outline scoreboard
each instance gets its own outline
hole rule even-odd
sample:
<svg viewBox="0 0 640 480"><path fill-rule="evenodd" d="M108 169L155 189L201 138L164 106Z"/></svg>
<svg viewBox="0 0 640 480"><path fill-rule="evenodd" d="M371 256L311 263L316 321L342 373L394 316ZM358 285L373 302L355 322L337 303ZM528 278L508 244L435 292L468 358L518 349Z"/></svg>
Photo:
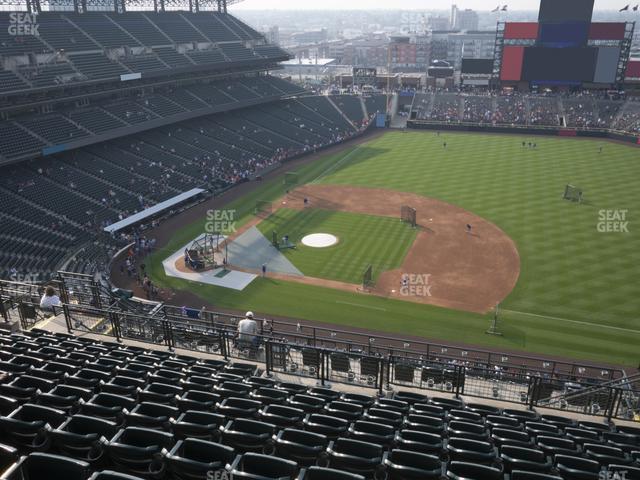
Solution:
<svg viewBox="0 0 640 480"><path fill-rule="evenodd" d="M594 4L594 0L542 0L540 6L538 22L541 24L552 23L564 23L569 22L582 23L591 24Z"/></svg>
<svg viewBox="0 0 640 480"><path fill-rule="evenodd" d="M367 85L376 86L377 72L375 68L355 67L353 69L353 86L360 86Z"/></svg>
<svg viewBox="0 0 640 480"><path fill-rule="evenodd" d="M503 42L500 70L500 80L507 82L526 82L539 85L579 86L584 83L603 84L612 85L621 81L620 73L629 55L629 44L633 30L633 24L624 22L604 22L596 23L592 22L594 0L541 0L538 22L508 22L504 24Z"/></svg>
<svg viewBox="0 0 640 480"><path fill-rule="evenodd" d="M504 43L502 49L500 72L500 81L524 81L540 85L556 85L579 86L584 83L605 84L613 85L620 80L620 73L628 58L629 50L626 46L633 30L632 25L624 22L612 23L592 23L594 0L541 0L538 21L525 23L507 22L504 27Z"/></svg>

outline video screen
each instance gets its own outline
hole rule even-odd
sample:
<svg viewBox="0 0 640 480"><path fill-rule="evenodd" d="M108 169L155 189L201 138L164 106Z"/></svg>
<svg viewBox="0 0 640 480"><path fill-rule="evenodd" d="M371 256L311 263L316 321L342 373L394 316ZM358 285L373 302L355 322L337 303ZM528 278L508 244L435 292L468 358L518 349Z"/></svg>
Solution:
<svg viewBox="0 0 640 480"><path fill-rule="evenodd" d="M461 72L464 74L492 74L494 61L493 59L473 59L463 58L462 61Z"/></svg>
<svg viewBox="0 0 640 480"><path fill-rule="evenodd" d="M571 22L582 22L591 23L594 4L594 0L542 0L539 12L539 23L546 23Z"/></svg>
<svg viewBox="0 0 640 480"><path fill-rule="evenodd" d="M523 80L532 81L571 82L591 82L594 78L598 49L589 47L579 48L555 48L531 47L525 49L522 77Z"/></svg>
<svg viewBox="0 0 640 480"><path fill-rule="evenodd" d="M539 45L547 47L554 47L559 48L584 46L587 42L590 24L582 22L566 22L561 24L555 23L544 23L540 24L539 35Z"/></svg>

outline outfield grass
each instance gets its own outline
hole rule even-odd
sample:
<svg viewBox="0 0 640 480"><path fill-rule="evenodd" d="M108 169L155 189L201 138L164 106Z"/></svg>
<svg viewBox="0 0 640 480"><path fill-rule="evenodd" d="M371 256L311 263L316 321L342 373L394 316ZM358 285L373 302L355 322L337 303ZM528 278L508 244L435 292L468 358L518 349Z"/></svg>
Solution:
<svg viewBox="0 0 640 480"><path fill-rule="evenodd" d="M515 240L521 257L521 274L516 287L503 304L500 324L504 337L484 335L491 315L479 315L261 278L243 292L198 285L164 276L159 262L202 231L202 222L183 228L164 251L156 253L151 261L153 278L161 285L190 290L221 307L256 310L261 312L461 342L493 348L506 348L636 366L640 361L640 288L637 280L640 240L635 231L635 219L640 208L640 192L635 185L640 174L637 148L598 141L536 137L537 149L521 148L525 137L465 134L444 134L437 138L432 132L391 132L373 141L324 158L299 169L300 184L313 182L380 187L417 193L453 203L495 223ZM283 193L282 179L263 185L259 190L229 205L237 209L241 222L247 219L256 199L274 199ZM600 210L628 210L629 233L599 233L596 227ZM583 187L586 202L580 206L560 199L566 182ZM604 152L598 153L599 145L604 145ZM448 149L441 147L446 138Z"/></svg>
<svg viewBox="0 0 640 480"><path fill-rule="evenodd" d="M313 208L302 210L283 208L275 212L258 225L258 229L271 241L273 230L278 231L278 236L288 235L291 241L297 242L297 248L280 250L295 266L307 276L330 279L356 284L362 283L363 273L369 264L373 265L374 280L383 271L399 268L416 235L415 229L393 218L334 211ZM326 248L315 248L306 246L299 241L310 233L327 233L335 235L339 240L337 244Z"/></svg>

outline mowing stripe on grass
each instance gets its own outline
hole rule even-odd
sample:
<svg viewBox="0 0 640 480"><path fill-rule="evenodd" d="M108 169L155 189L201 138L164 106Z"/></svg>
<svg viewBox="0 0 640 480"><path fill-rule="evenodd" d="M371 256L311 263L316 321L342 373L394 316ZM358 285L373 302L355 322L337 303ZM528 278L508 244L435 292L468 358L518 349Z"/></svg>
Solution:
<svg viewBox="0 0 640 480"><path fill-rule="evenodd" d="M322 178L330 173L337 168L354 153L359 150L361 146L359 145L352 150L346 154L339 160L335 163L331 165L310 182L310 184L314 184L318 182Z"/></svg>
<svg viewBox="0 0 640 480"><path fill-rule="evenodd" d="M627 332L636 334L640 334L640 330L629 329L625 328L607 325L575 320L557 317L538 314L526 312L516 311L514 310L500 309L504 312L547 319L560 321L570 323L585 325L604 329L608 329Z"/></svg>
<svg viewBox="0 0 640 480"><path fill-rule="evenodd" d="M372 306L368 305L349 302L343 301L337 301L334 303L355 306L363 308L381 311L387 311L385 308Z"/></svg>

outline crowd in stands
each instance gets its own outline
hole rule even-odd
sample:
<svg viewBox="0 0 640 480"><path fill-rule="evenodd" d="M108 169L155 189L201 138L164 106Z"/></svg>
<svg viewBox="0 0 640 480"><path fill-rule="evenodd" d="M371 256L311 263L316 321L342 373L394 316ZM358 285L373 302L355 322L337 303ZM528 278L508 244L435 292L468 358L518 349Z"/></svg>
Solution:
<svg viewBox="0 0 640 480"><path fill-rule="evenodd" d="M449 94L443 94L434 96L433 106L430 113L431 119L443 122L451 122L460 118L460 99L458 96Z"/></svg>
<svg viewBox="0 0 640 480"><path fill-rule="evenodd" d="M463 122L499 125L520 125L607 129L635 133L640 131L640 103L632 98L628 99L589 92L581 92L563 95L542 93L542 94L510 92L495 93L491 92L477 93L444 91L435 93L416 93L412 108L416 119L450 123L458 123Z"/></svg>
<svg viewBox="0 0 640 480"><path fill-rule="evenodd" d="M635 133L640 133L640 101L635 100L627 102L624 107L622 107L618 123L618 127L619 129Z"/></svg>
<svg viewBox="0 0 640 480"><path fill-rule="evenodd" d="M507 96L498 96L496 99L496 107L493 116L493 120L498 124L521 124L526 122L526 108L524 98L518 95L511 95Z"/></svg>
<svg viewBox="0 0 640 480"><path fill-rule="evenodd" d="M486 97L477 97L472 100L467 98L462 99L464 103L463 120L466 122L485 123L491 122L494 110L493 105L493 98L488 96Z"/></svg>
<svg viewBox="0 0 640 480"><path fill-rule="evenodd" d="M296 156L315 151L347 139L362 132L373 118L374 113L366 114L364 105L360 122L355 122L327 96L297 98L237 110L223 114L213 114L76 150L1 168L0 204L4 195L10 204L3 215L16 224L15 231L27 238L39 238L38 242L27 242L23 245L12 240L0 243L0 274L6 277L12 268L20 275L27 270L51 274L65 259L72 270L90 273L100 271L126 239L109 237L103 231L106 226L198 186L210 192L219 192L235 184L251 180L267 169ZM355 115L353 99L342 99L341 104L349 106L351 116ZM14 229L9 227L7 233L11 235ZM75 250L70 260L67 255ZM37 263L32 257L37 254Z"/></svg>

